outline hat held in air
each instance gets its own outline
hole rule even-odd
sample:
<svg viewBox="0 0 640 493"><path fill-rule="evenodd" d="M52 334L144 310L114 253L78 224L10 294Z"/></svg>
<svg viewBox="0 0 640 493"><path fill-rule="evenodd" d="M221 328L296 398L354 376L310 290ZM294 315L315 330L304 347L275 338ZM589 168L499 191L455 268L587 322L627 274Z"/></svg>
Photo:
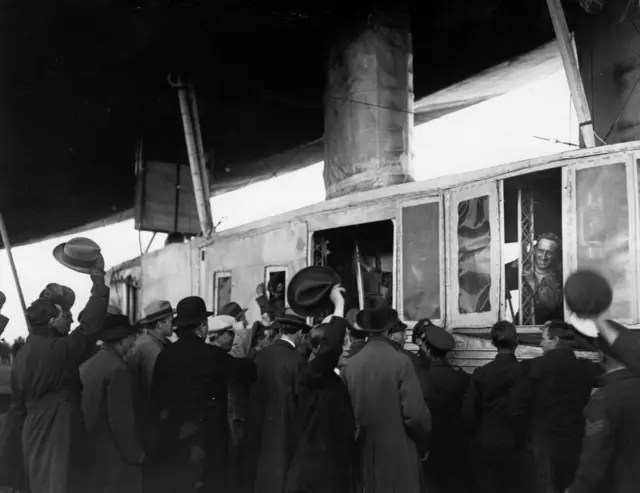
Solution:
<svg viewBox="0 0 640 493"><path fill-rule="evenodd" d="M77 272L88 274L96 267L104 268L104 265L98 265L99 262L103 263L100 246L91 239L80 237L69 239L68 242L57 245L52 252L55 259L66 267Z"/></svg>
<svg viewBox="0 0 640 493"><path fill-rule="evenodd" d="M567 306L571 312L567 320L577 331L589 337L596 337L598 333L596 324L594 319L598 317L608 310L613 300L613 291L609 282L599 273L593 270L581 269L571 274L566 281L564 288L564 295Z"/></svg>
<svg viewBox="0 0 640 493"><path fill-rule="evenodd" d="M323 266L310 266L299 271L294 275L289 284L287 291L287 300L289 305L297 315L308 317L316 317L332 307L332 303L330 297L331 292L334 286L341 283L341 278L332 268Z"/></svg>

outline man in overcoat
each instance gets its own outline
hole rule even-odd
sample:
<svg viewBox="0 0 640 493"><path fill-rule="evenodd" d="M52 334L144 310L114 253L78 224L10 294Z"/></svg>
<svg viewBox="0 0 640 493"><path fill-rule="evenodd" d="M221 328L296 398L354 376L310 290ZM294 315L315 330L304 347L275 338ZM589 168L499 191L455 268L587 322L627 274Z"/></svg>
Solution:
<svg viewBox="0 0 640 493"><path fill-rule="evenodd" d="M227 472L228 456L227 385L231 381L247 384L255 379L255 365L249 360L230 356L227 350L218 345L209 345L205 340L208 330L207 319L214 314L208 311L203 299L194 295L179 301L174 323L179 339L159 354L156 362L152 387L159 408L166 417L162 426L163 440L166 444L165 454L159 458L165 469L164 481L157 485L157 492L188 493L203 487L220 492L226 492L228 484ZM233 330L229 329L225 337L229 342L233 341ZM212 470L210 466L214 458L217 466Z"/></svg>
<svg viewBox="0 0 640 493"><path fill-rule="evenodd" d="M342 345L348 323L343 317L344 305L343 288L339 285L335 285L332 290L330 296L335 308L334 314L328 322L319 325L311 330L309 339L312 350L312 357L299 376L296 388L299 406L296 425L300 432L300 438L289 468L285 493L349 493L352 483L352 469L355 447L355 425L349 393L345 383L334 371L342 352Z"/></svg>
<svg viewBox="0 0 640 493"><path fill-rule="evenodd" d="M398 323L397 311L389 308L381 308L376 310L364 310L359 313L356 320L357 326L371 335L363 349L350 359L345 371L345 377L351 397L357 429L357 473L360 490L369 493L385 493L389 492L418 493L422 491L422 460L427 455L431 430L431 416L426 404L411 360L388 339L388 331Z"/></svg>
<svg viewBox="0 0 640 493"><path fill-rule="evenodd" d="M640 376L621 362L621 355L601 337L598 344L603 354L602 363L605 373L600 378L599 387L593 391L589 402L585 409L586 424L584 440L578 468L568 493L630 493L638 491L640 483L640 391Z"/></svg>
<svg viewBox="0 0 640 493"><path fill-rule="evenodd" d="M550 321L543 326L541 346L544 354L527 362L532 385L533 399L530 411L531 429L538 491L549 491L561 493L570 485L577 467L584 433L584 422L583 411L589 400L592 390L596 385L601 371L597 364L576 357L572 346L575 342L574 329L563 321Z"/></svg>
<svg viewBox="0 0 640 493"><path fill-rule="evenodd" d="M134 343L136 332L125 315L108 315L99 336L103 343L101 350L82 365L80 369L80 374L83 386L82 409L88 436L88 466L86 470L86 493L142 493L142 470L140 466L144 460L145 456L136 422L133 393L133 375L125 361L125 356Z"/></svg>
<svg viewBox="0 0 640 493"><path fill-rule="evenodd" d="M424 373L425 399L432 416L432 425L431 450L425 466L427 483L431 487L427 490L433 493L465 493L468 487L468 456L470 449L470 437L462 418L462 410L470 376L459 368L451 365L447 359L447 355L455 346L455 341L452 335L442 328L431 323L426 325L424 331L419 331L420 346L431 361L429 368Z"/></svg>
<svg viewBox="0 0 640 493"><path fill-rule="evenodd" d="M70 327L73 320L70 310L75 300L75 295L71 289L57 284L49 284L27 311L30 333L25 344L16 357L12 371L11 383L13 400L0 441L0 470L9 467L17 473L24 465L29 489L33 493L81 493L85 491L82 484L82 473L86 447L86 439L81 407L81 383L78 369L95 343L106 314L109 291L104 282L103 260L91 270L92 287L91 295L80 319L80 326L69 334ZM25 461L6 464L5 459L22 456ZM23 481L16 486L28 491Z"/></svg>
<svg viewBox="0 0 640 493"><path fill-rule="evenodd" d="M242 455L243 472L242 477L243 486L246 493L283 493L291 459L298 444L299 434L295 421L298 411L298 402L294 385L306 363L304 358L296 348L310 329L303 318L298 316L289 308L285 313L275 319L281 330L281 337L268 347L258 353L255 359L257 370L257 379L251 390L249 401L245 440Z"/></svg>
<svg viewBox="0 0 640 493"><path fill-rule="evenodd" d="M531 386L526 366L517 361L515 353L518 343L518 339L515 326L506 320L495 323L491 330L492 342L499 352L494 360L473 372L463 409L463 415L473 430L476 476L478 491L489 491L497 493L521 491L525 483L522 476L526 470L527 420L527 411L531 402Z"/></svg>

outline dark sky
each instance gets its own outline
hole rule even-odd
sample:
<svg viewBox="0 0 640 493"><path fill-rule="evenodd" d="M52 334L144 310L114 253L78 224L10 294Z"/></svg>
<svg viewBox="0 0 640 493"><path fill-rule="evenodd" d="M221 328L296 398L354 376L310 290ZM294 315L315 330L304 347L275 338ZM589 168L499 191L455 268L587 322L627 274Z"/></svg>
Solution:
<svg viewBox="0 0 640 493"><path fill-rule="evenodd" d="M0 160L0 204L13 242L17 244L83 224L133 207L134 195L133 164L136 138L144 138L146 157L187 164L177 96L167 82L167 73L178 70L192 78L196 91L205 145L215 156L215 180L222 181L240 170L244 164L322 137L325 51L342 27L368 14L370 7L358 1L358 11L345 9L345 2L280 2L272 7L263 2L226 1L94 0L5 0L0 10ZM414 79L416 99L536 47L554 37L544 0L448 0L439 2L415 2L406 4L411 14L414 46Z"/></svg>

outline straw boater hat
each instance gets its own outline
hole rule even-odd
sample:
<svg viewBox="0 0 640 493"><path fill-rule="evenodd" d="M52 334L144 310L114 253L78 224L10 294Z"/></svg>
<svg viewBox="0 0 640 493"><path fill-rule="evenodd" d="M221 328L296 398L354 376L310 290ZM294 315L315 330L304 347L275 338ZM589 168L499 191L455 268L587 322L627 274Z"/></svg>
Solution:
<svg viewBox="0 0 640 493"><path fill-rule="evenodd" d="M173 321L174 325L177 329L206 320L206 319L215 314L206 309L206 305L203 299L197 296L190 296L181 300L176 307L176 316Z"/></svg>
<svg viewBox="0 0 640 493"><path fill-rule="evenodd" d="M154 323L166 318L173 317L175 312L170 302L166 300L158 300L152 302L145 307L144 310L145 317L138 321L136 325L146 325Z"/></svg>
<svg viewBox="0 0 640 493"><path fill-rule="evenodd" d="M212 318L208 330L208 335L219 332L226 331L234 331L234 324L236 323L236 319L230 315L219 315Z"/></svg>
<svg viewBox="0 0 640 493"><path fill-rule="evenodd" d="M60 244L54 248L53 255L56 260L66 267L78 272L88 274L96 265L101 256L101 249L95 242L87 238L78 237L70 239L68 242Z"/></svg>

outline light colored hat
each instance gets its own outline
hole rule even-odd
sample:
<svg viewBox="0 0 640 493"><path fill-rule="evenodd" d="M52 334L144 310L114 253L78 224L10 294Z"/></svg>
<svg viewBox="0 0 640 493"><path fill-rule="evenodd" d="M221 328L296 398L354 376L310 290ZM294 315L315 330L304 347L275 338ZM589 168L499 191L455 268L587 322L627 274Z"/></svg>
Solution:
<svg viewBox="0 0 640 493"><path fill-rule="evenodd" d="M78 272L87 274L91 272L96 265L101 256L101 250L98 244L92 240L87 238L78 237L70 239L68 242L57 245L53 251L53 255L56 260L66 267Z"/></svg>
<svg viewBox="0 0 640 493"><path fill-rule="evenodd" d="M234 330L234 326L237 320L232 316L228 315L220 315L212 318L209 325L208 334L210 334L226 330Z"/></svg>
<svg viewBox="0 0 640 493"><path fill-rule="evenodd" d="M175 312L170 302L166 300L159 300L149 303L144 309L145 317L137 322L140 324L148 324L153 323L168 317L172 317Z"/></svg>

